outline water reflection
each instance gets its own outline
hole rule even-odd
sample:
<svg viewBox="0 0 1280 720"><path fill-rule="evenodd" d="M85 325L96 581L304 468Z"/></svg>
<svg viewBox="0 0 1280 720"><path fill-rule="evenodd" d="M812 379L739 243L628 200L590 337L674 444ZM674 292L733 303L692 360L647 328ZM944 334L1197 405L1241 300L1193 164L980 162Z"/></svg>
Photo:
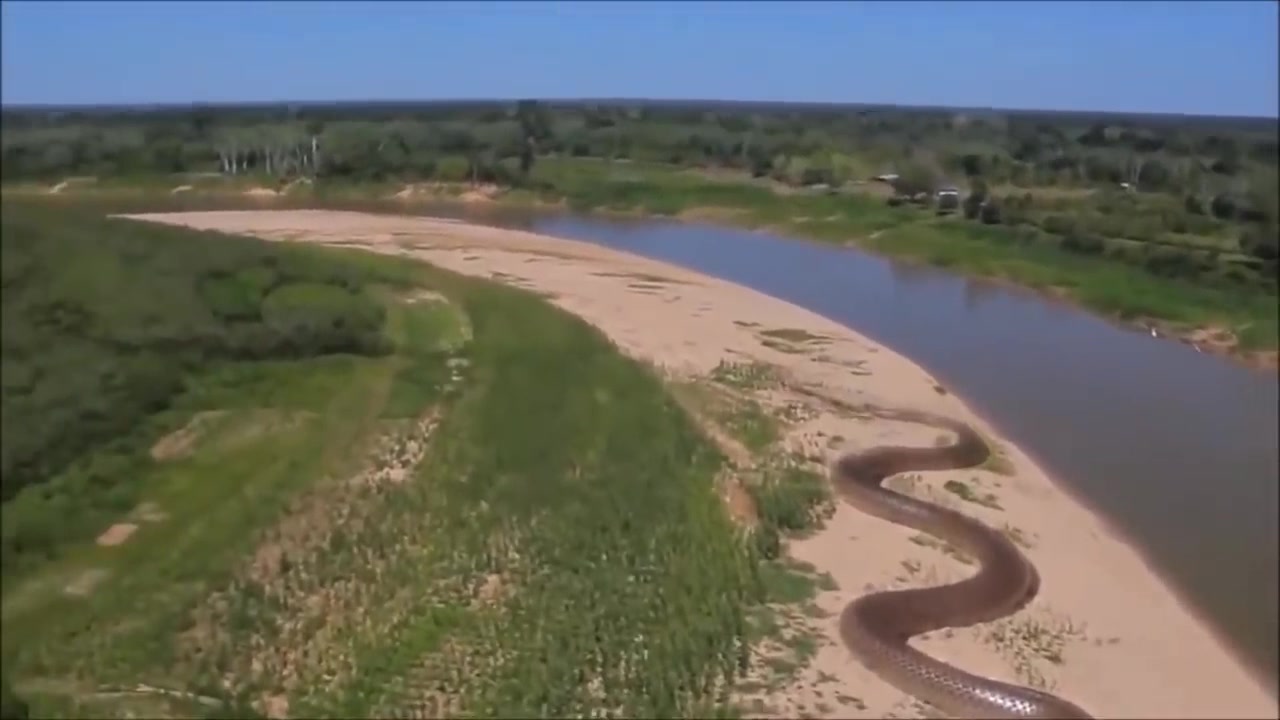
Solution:
<svg viewBox="0 0 1280 720"><path fill-rule="evenodd" d="M994 300L998 295L998 287L990 281L973 279L964 282L963 297L965 310L971 312L978 310L984 301Z"/></svg>
<svg viewBox="0 0 1280 720"><path fill-rule="evenodd" d="M904 262L890 263L890 270L895 283L895 288L909 293L913 287L917 287L936 279L939 274L939 270L922 265Z"/></svg>

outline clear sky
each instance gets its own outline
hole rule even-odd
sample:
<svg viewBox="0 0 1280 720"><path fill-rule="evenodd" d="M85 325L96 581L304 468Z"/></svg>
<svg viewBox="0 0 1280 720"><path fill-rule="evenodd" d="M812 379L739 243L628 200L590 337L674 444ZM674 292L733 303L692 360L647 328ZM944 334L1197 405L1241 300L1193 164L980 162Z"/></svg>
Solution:
<svg viewBox="0 0 1280 720"><path fill-rule="evenodd" d="M4 1L1 45L3 103L143 103L371 99L639 97L879 103L1277 116L1279 103L1278 2L873 2L513 2L82 2Z"/></svg>

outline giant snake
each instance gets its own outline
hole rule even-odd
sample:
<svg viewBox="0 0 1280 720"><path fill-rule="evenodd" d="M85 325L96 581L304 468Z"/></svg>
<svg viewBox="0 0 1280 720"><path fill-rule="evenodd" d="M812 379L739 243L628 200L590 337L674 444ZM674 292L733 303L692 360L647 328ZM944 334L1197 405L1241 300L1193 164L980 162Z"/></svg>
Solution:
<svg viewBox="0 0 1280 720"><path fill-rule="evenodd" d="M939 629L970 626L1007 616L1027 605L1039 590L1039 577L1033 565L1006 536L958 512L882 488L884 479L902 472L969 468L985 463L991 451L980 435L964 423L917 411L874 410L877 417L931 425L954 432L958 439L951 445L933 448L884 446L842 456L834 464L831 475L834 488L845 501L867 514L926 533L952 544L980 563L980 571L965 580L942 586L871 593L855 599L843 609L839 629L846 647L869 669L891 685L953 716L975 718L1091 718L1083 709L1052 694L971 674L928 656L907 644L911 637Z"/></svg>

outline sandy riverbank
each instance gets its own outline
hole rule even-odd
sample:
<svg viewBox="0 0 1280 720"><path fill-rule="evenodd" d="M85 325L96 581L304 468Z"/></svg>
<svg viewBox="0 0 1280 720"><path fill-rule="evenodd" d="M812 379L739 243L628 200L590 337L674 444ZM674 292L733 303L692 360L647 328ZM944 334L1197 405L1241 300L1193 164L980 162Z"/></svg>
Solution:
<svg viewBox="0 0 1280 720"><path fill-rule="evenodd" d="M927 410L963 419L994 438L994 430L910 361L840 325L801 308L748 289L662 263L584 243L441 220L328 211L183 212L134 217L275 239L347 245L420 258L464 274L492 278L537 291L606 332L621 349L678 376L707 376L721 361L766 363L777 368L791 383L820 388L827 396L851 402ZM1009 443L996 439L1009 466L1004 473L981 470L928 473L913 488L1018 536L1043 577L1041 593L1028 609L998 623L932 635L918 642L927 652L970 671L1022 684L1038 680L1101 717L1277 717L1277 704L1160 582L1139 555L1108 531L1098 519L1056 487L1033 462ZM838 644L836 615L847 601L870 589L931 584L964 577L972 568L935 548L912 540L915 533L840 506L821 533L790 544L790 555L832 575L839 587L818 597L829 617L814 621L826 639L797 684L763 698L775 714L844 717L913 717L920 708L866 671ZM805 407L787 441L810 455L831 459L841 452L883 444L933 444L938 432L913 425L853 418L802 394L778 387L762 391L759 399L775 407ZM940 489L947 480L963 481L997 508L963 501ZM821 339L789 348L779 337L805 335ZM836 705L839 697L856 697L859 703Z"/></svg>

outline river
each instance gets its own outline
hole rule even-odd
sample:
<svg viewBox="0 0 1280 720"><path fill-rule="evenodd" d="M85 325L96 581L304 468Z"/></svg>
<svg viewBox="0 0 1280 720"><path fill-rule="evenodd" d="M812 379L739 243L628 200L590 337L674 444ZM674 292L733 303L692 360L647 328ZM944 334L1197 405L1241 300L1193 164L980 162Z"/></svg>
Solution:
<svg viewBox="0 0 1280 720"><path fill-rule="evenodd" d="M673 263L754 288L832 318L913 359L995 425L1072 493L1134 542L1154 566L1276 690L1280 571L1278 409L1280 389L1275 372L1251 370L1176 342L1157 339L1027 291L888 260L860 251L704 224L469 209L455 206L345 203L348 208L449 216L594 242ZM192 209L212 206L206 199L163 202Z"/></svg>

